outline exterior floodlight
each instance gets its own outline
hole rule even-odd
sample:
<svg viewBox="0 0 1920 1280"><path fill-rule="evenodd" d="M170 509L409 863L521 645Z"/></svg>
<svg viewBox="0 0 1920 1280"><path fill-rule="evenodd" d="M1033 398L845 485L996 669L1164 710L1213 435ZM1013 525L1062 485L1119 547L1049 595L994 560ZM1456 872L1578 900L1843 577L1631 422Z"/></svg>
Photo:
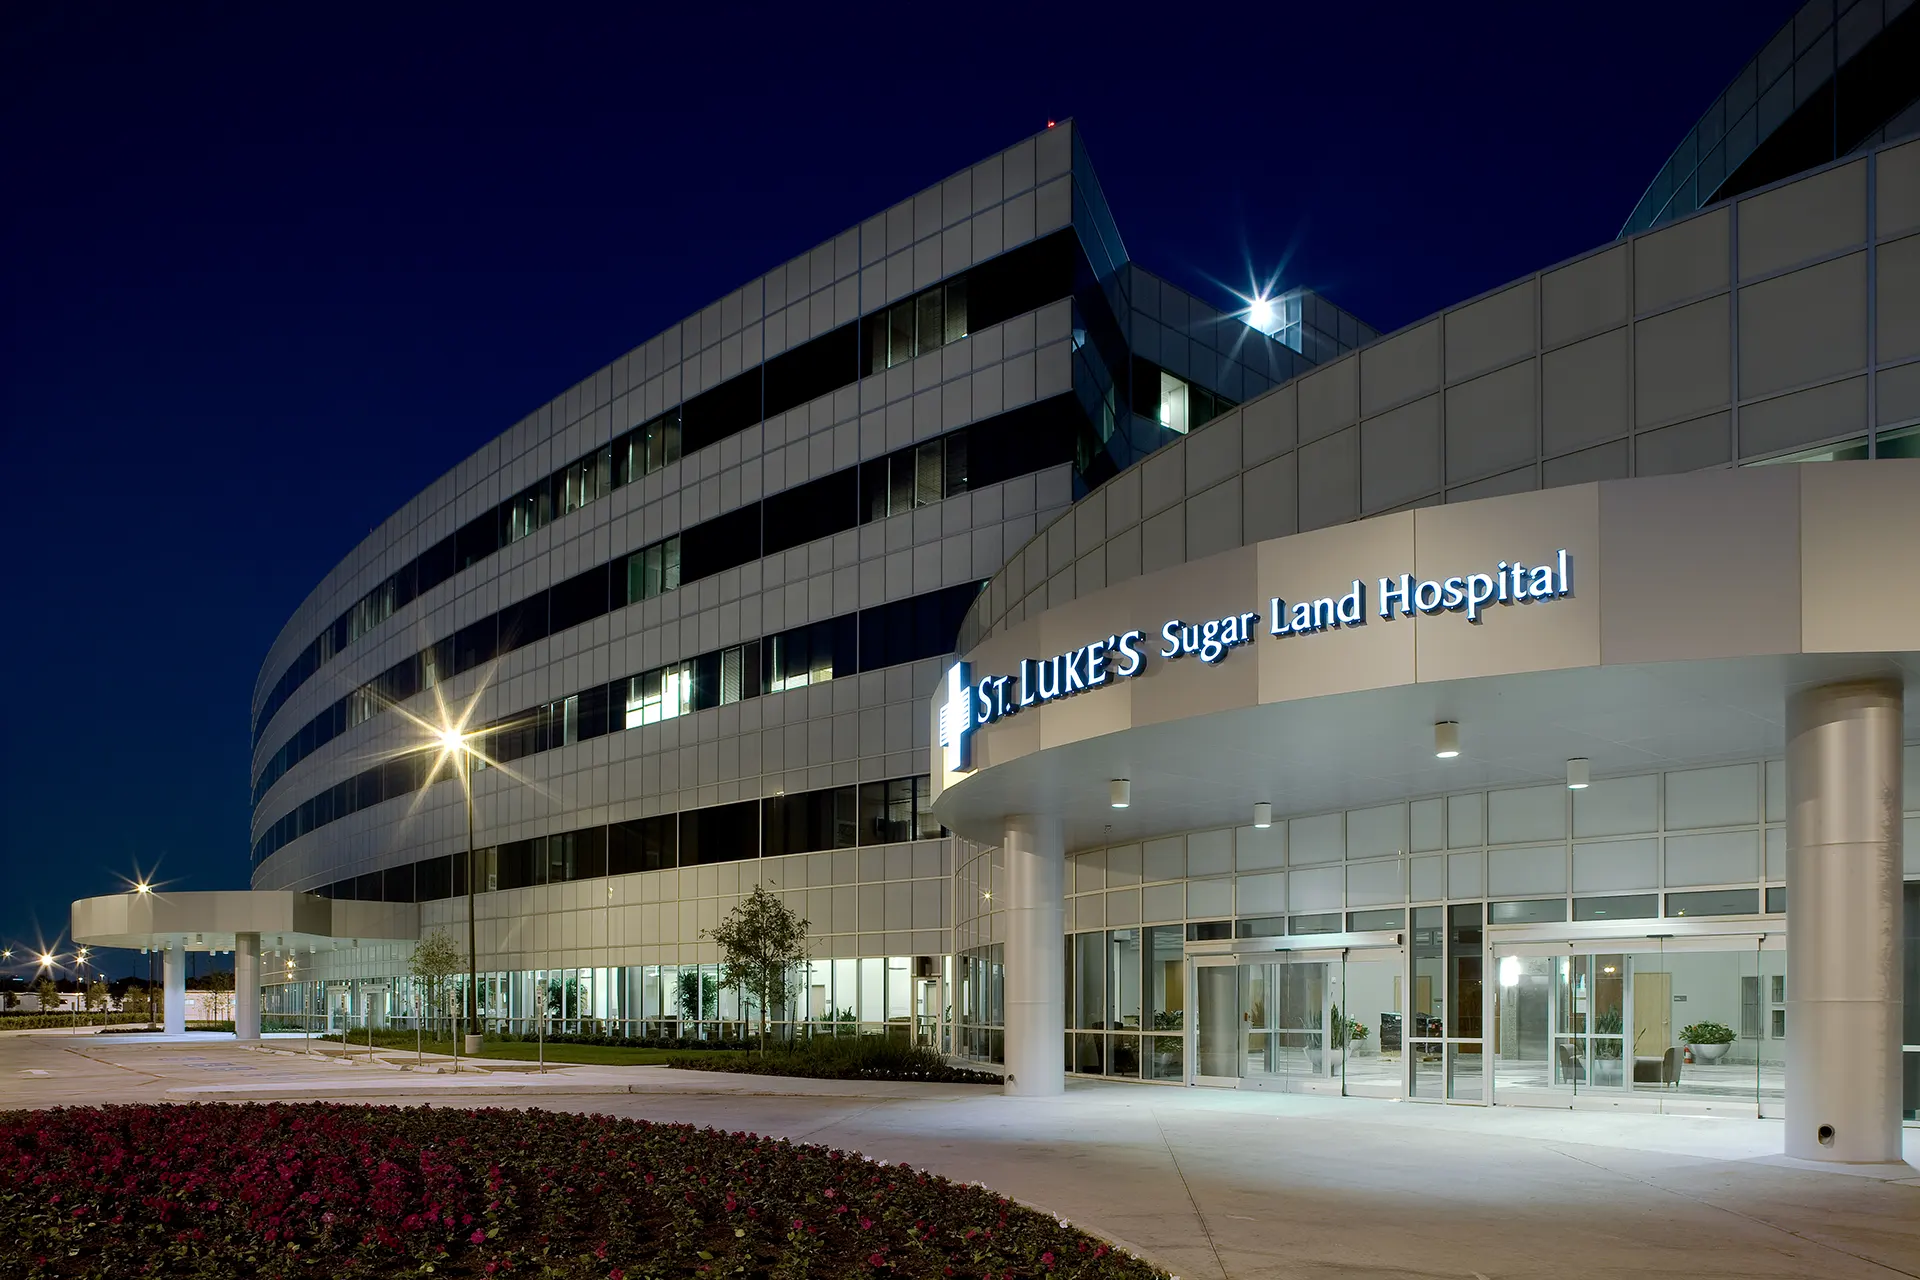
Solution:
<svg viewBox="0 0 1920 1280"><path fill-rule="evenodd" d="M1590 781L1590 761L1585 758L1576 758L1567 760L1567 785L1570 790L1578 790L1588 788Z"/></svg>
<svg viewBox="0 0 1920 1280"><path fill-rule="evenodd" d="M143 880L136 882L135 889L136 893L143 895L148 895L151 891L151 887L148 881Z"/></svg>
<svg viewBox="0 0 1920 1280"><path fill-rule="evenodd" d="M442 744L447 751L456 752L464 750L466 744L464 736L457 730L449 728L441 731L439 735Z"/></svg>
<svg viewBox="0 0 1920 1280"><path fill-rule="evenodd" d="M1451 759L1460 755L1459 738L1459 726L1457 722L1447 721L1434 724L1434 754L1438 759Z"/></svg>
<svg viewBox="0 0 1920 1280"><path fill-rule="evenodd" d="M1253 826L1258 829L1268 829L1272 823L1272 805L1268 802L1256 802L1254 809Z"/></svg>
<svg viewBox="0 0 1920 1280"><path fill-rule="evenodd" d="M1257 296L1250 301L1248 311L1248 321L1249 325L1263 332L1270 332L1275 326L1276 313L1273 301L1266 296Z"/></svg>
<svg viewBox="0 0 1920 1280"><path fill-rule="evenodd" d="M1113 779L1110 784L1110 807L1117 809L1127 809L1130 805L1130 779Z"/></svg>

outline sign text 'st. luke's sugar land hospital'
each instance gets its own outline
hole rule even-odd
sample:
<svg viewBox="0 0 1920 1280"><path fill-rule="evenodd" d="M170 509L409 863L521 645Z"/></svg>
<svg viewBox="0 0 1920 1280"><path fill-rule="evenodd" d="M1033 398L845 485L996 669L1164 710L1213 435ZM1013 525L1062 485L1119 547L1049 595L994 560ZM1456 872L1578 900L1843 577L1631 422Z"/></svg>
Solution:
<svg viewBox="0 0 1920 1280"><path fill-rule="evenodd" d="M1047 659L1021 659L1016 673L972 679L969 663L956 663L949 669L938 734L949 772L970 770L972 730L1021 711L1140 674L1150 651L1165 660L1194 655L1207 664L1217 663L1232 649L1255 641L1263 613L1249 610L1194 624L1171 618L1161 626L1154 642L1138 628L1109 636ZM1375 606L1381 620L1454 612L1479 625L1489 607L1551 601L1573 595L1572 558L1561 548L1549 564L1500 561L1492 571L1417 581L1411 574L1379 578ZM1364 626L1369 616L1368 586L1356 579L1346 594L1291 602L1274 596L1265 611L1266 633L1274 638Z"/></svg>

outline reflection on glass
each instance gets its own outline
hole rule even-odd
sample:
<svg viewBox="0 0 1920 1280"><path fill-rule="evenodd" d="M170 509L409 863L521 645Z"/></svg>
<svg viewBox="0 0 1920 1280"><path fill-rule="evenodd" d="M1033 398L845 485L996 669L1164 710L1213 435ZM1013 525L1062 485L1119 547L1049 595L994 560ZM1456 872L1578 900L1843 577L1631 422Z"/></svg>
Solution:
<svg viewBox="0 0 1920 1280"><path fill-rule="evenodd" d="M1400 1097L1403 1090L1404 1047L1402 1039L1403 1018L1401 1009L1402 959L1398 950L1369 951L1357 950L1349 953L1342 976L1344 998L1335 1027L1345 1022L1344 1091L1351 1096Z"/></svg>
<svg viewBox="0 0 1920 1280"><path fill-rule="evenodd" d="M1413 908L1412 927L1409 936L1412 985L1408 1025L1404 1028L1411 1065L1409 1084L1411 1097L1438 1098L1444 1096L1443 1063L1444 1008L1446 999L1445 930L1444 907L1428 906Z"/></svg>
<svg viewBox="0 0 1920 1280"><path fill-rule="evenodd" d="M1238 1077L1241 1054L1240 1007L1238 987L1239 969L1234 964L1199 966L1196 971L1196 993L1199 1007L1196 1034L1196 1072L1199 1076Z"/></svg>
<svg viewBox="0 0 1920 1280"><path fill-rule="evenodd" d="M1183 931L1180 926L1157 926L1146 929L1147 939L1144 948L1146 962L1145 997L1145 1018L1150 1029L1157 1032L1181 1031L1184 1026L1184 954Z"/></svg>
<svg viewBox="0 0 1920 1280"><path fill-rule="evenodd" d="M1495 1029L1495 1080L1496 1100L1502 1092L1552 1088L1566 1083L1555 1068L1551 1016L1555 961L1550 957L1501 956L1496 966Z"/></svg>

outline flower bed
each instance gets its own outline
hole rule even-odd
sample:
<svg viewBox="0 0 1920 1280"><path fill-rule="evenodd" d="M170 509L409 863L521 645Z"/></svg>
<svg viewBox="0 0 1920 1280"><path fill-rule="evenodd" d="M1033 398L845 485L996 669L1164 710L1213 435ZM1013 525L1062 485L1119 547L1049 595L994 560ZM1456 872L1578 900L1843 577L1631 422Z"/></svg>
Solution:
<svg viewBox="0 0 1920 1280"><path fill-rule="evenodd" d="M1133 1256L984 1189L833 1150L747 1134L569 1113L277 1104L73 1108L0 1114L0 1275L15 1277L247 1276L301 1278L404 1275L585 1277L618 1280L673 1276L830 1277L891 1274L914 1277L1073 1277L1091 1280L1143 1280L1163 1274Z"/></svg>

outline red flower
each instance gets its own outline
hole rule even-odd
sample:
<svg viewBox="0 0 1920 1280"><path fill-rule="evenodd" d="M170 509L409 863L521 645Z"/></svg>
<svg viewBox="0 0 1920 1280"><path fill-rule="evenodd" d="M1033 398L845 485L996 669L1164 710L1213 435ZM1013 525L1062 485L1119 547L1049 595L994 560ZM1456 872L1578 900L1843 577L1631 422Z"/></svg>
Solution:
<svg viewBox="0 0 1920 1280"><path fill-rule="evenodd" d="M475 1229L469 1237L469 1243L476 1245L484 1243L487 1237L486 1232L482 1229Z"/></svg>

